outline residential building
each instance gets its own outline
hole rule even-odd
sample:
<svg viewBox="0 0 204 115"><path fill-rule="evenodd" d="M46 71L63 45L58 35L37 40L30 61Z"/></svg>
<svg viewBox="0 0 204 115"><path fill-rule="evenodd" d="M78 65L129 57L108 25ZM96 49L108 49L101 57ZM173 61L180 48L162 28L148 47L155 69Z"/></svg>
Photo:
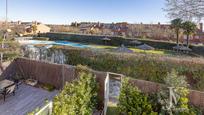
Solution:
<svg viewBox="0 0 204 115"><path fill-rule="evenodd" d="M176 41L176 36L174 30L172 29L170 24L162 24L159 22L156 24L145 24L141 23L135 24L130 24L126 22L116 23L109 23L91 22L83 22L79 23L75 22L70 25L79 28L81 33L88 34L96 34L92 32L95 31L96 31L102 35L108 35L123 36L137 38L148 38L156 40L171 41ZM196 32L193 36L190 37L190 42L195 44L204 43L204 39L203 24L201 23L199 23ZM182 32L179 39L181 43L184 43L186 41L186 37Z"/></svg>

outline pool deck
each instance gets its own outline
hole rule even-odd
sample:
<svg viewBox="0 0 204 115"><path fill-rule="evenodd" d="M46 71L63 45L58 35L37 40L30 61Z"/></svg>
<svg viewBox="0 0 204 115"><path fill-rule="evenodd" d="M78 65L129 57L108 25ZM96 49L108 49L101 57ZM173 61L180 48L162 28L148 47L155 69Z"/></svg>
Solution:
<svg viewBox="0 0 204 115"><path fill-rule="evenodd" d="M9 95L6 97L6 101L4 103L2 96L0 96L0 115L25 115L30 112L31 112L36 109L36 108L41 107L45 104L45 100L52 100L54 96L56 96L58 93L58 91L56 90L52 92L49 92L45 90L38 88L33 87L28 85L23 84L19 86L19 87L16 91L16 92L15 96L11 95Z"/></svg>

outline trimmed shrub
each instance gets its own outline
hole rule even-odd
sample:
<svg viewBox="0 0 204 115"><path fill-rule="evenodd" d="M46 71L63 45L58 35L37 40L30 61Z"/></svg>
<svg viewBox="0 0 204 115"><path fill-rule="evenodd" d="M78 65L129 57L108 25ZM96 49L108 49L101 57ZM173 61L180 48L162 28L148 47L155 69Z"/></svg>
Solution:
<svg viewBox="0 0 204 115"><path fill-rule="evenodd" d="M151 103L148 101L148 97L142 93L141 92L138 88L129 84L127 77L126 79L123 79L122 84L121 92L120 92L118 108L120 112L121 113L125 115L157 115L158 113L153 111Z"/></svg>
<svg viewBox="0 0 204 115"><path fill-rule="evenodd" d="M88 74L83 72L79 74L79 79L74 81L71 83L66 83L66 84L60 94L54 98L53 109L53 115L91 115L96 108L97 106L97 101L98 97L97 93L98 89L98 85L95 78L93 74L89 73Z"/></svg>
<svg viewBox="0 0 204 115"><path fill-rule="evenodd" d="M162 88L162 89L158 95L158 103L159 103L161 108L160 113L164 114L165 115L201 115L201 112L199 111L197 111L190 106L188 97L189 93L188 84L186 81L186 77L184 76L178 76L178 73L174 70L172 70L171 73L168 73L167 76L164 81L165 81L165 84L169 87L167 88ZM169 97L173 95L173 93L177 102L176 103L173 97L171 101ZM172 95L170 95L170 90L169 88L172 88Z"/></svg>
<svg viewBox="0 0 204 115"><path fill-rule="evenodd" d="M35 37L32 39L37 40L41 40L48 41L50 39L46 37Z"/></svg>

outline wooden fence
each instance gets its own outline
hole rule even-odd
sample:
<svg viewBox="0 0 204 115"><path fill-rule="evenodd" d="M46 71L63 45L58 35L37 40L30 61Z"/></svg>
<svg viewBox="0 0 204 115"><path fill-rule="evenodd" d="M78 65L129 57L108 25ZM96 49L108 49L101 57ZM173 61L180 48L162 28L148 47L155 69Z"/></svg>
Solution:
<svg viewBox="0 0 204 115"><path fill-rule="evenodd" d="M15 73L19 73L23 75L26 78L32 78L37 80L40 82L53 85L57 88L60 89L64 86L65 82L70 82L77 78L76 77L75 67L73 66L68 65L56 64L39 61L26 59L24 58L19 58L12 62L7 68L2 75L1 79L13 77ZM158 92L161 88L161 84L156 83L148 81L133 79L131 79L131 83L138 87L142 92L147 93L154 93ZM102 72L91 70L96 76L96 79L99 84L99 92L100 105L103 106L104 104L104 98L105 90L104 92L105 85L105 81L107 74L107 72ZM189 99L191 104L192 104L203 109L204 109L204 92L197 91L193 90L190 90Z"/></svg>
<svg viewBox="0 0 204 115"><path fill-rule="evenodd" d="M56 64L39 61L26 59L27 58L19 58L15 60L7 67L7 68L2 75L1 79L5 79L6 78L8 79L14 77L16 74L17 72L21 76L26 79L29 78L35 79L42 83L54 85L53 86L58 89L62 89L66 82L70 82L77 78L76 72L76 67L74 66L60 64ZM100 72L92 70L89 71L93 73L94 73L96 77L96 81L98 82L99 86L99 90L98 95L99 93L99 98L100 104L99 102L100 107L103 107L104 103L104 88L105 80L107 73L105 72Z"/></svg>

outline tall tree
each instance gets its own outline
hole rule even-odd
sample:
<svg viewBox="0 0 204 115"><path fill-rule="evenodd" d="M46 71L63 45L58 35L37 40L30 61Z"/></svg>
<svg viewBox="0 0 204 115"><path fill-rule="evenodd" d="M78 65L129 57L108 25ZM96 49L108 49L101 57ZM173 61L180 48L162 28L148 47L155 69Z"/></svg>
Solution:
<svg viewBox="0 0 204 115"><path fill-rule="evenodd" d="M179 46L179 38L180 30L182 27L182 19L178 18L171 21L171 29L172 27L175 31L177 40L177 46Z"/></svg>
<svg viewBox="0 0 204 115"><path fill-rule="evenodd" d="M191 35L195 33L197 28L196 24L190 21L185 21L182 25L182 26L184 33L185 35L186 33L187 39L187 47L189 47L189 39L190 35Z"/></svg>
<svg viewBox="0 0 204 115"><path fill-rule="evenodd" d="M166 0L166 5L164 9L167 13L168 17L172 19L179 18L180 18L186 21L196 21L200 22L204 16L204 0Z"/></svg>

